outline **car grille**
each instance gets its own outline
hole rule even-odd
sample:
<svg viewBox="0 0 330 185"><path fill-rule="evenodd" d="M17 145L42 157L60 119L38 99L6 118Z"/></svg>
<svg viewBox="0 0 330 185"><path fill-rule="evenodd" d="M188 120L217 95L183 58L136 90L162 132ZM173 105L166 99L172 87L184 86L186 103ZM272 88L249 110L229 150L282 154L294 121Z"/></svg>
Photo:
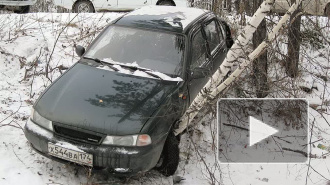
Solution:
<svg viewBox="0 0 330 185"><path fill-rule="evenodd" d="M71 139L88 143L95 144L100 144L102 140L103 136L101 134L95 133L88 133L84 131L80 131L57 125L54 125L54 131L61 136Z"/></svg>

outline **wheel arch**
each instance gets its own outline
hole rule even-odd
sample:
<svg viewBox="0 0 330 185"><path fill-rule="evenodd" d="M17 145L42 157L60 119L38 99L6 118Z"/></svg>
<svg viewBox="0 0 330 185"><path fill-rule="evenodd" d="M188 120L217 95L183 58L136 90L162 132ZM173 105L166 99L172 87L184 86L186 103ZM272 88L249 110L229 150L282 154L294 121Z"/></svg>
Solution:
<svg viewBox="0 0 330 185"><path fill-rule="evenodd" d="M158 0L156 4L157 5L161 4L160 3L160 2L167 1L168 1L174 4L175 7L176 5L176 3L172 0Z"/></svg>
<svg viewBox="0 0 330 185"><path fill-rule="evenodd" d="M324 12L325 17L326 16L330 16L330 2L329 2L325 5ZM327 15L328 12L329 15Z"/></svg>

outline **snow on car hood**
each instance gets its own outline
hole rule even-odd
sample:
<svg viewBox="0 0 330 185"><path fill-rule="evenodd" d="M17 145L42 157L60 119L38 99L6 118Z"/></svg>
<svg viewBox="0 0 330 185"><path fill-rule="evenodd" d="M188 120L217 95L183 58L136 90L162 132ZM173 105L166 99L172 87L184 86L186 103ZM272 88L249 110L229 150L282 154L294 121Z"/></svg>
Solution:
<svg viewBox="0 0 330 185"><path fill-rule="evenodd" d="M157 78L143 71L138 69L132 72L133 71L121 67L121 65L129 67L136 67L142 69L150 71L148 72L150 73L160 77L162 80L169 81L175 81L179 82L184 80L183 79L179 77L177 77L173 78L163 73L157 71L153 71L149 69L145 68L139 66L136 62L123 64L123 63L118 62L114 61L110 58L106 58L106 59L101 60L107 63L114 64L113 67L114 67L118 70L117 72L143 77L152 78L158 79ZM107 66L100 66L96 68L110 71L114 71L114 70Z"/></svg>

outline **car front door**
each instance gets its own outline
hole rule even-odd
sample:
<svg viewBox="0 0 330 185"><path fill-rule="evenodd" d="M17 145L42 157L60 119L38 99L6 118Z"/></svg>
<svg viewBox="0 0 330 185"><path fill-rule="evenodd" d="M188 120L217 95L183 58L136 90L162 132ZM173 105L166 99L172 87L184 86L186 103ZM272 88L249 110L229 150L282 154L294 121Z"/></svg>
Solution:
<svg viewBox="0 0 330 185"><path fill-rule="evenodd" d="M121 9L133 9L148 5L150 5L152 1L150 0L118 0L118 8Z"/></svg>
<svg viewBox="0 0 330 185"><path fill-rule="evenodd" d="M218 68L221 64L226 54L227 50L219 25L218 21L216 19L212 19L205 22L192 34L191 39L191 47L190 51L191 55L189 69L188 87L189 93L190 105L194 99L207 82L212 75Z"/></svg>

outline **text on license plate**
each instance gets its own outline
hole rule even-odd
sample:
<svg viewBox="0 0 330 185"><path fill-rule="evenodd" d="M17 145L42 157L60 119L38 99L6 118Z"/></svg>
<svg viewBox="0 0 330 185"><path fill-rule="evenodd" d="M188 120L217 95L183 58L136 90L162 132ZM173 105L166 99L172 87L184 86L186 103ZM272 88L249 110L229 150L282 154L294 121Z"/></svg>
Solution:
<svg viewBox="0 0 330 185"><path fill-rule="evenodd" d="M65 148L57 145L51 144L53 143L48 143L48 151L50 155L63 159L74 162L80 164L91 166L93 166L93 156L94 155L81 152L68 149Z"/></svg>

